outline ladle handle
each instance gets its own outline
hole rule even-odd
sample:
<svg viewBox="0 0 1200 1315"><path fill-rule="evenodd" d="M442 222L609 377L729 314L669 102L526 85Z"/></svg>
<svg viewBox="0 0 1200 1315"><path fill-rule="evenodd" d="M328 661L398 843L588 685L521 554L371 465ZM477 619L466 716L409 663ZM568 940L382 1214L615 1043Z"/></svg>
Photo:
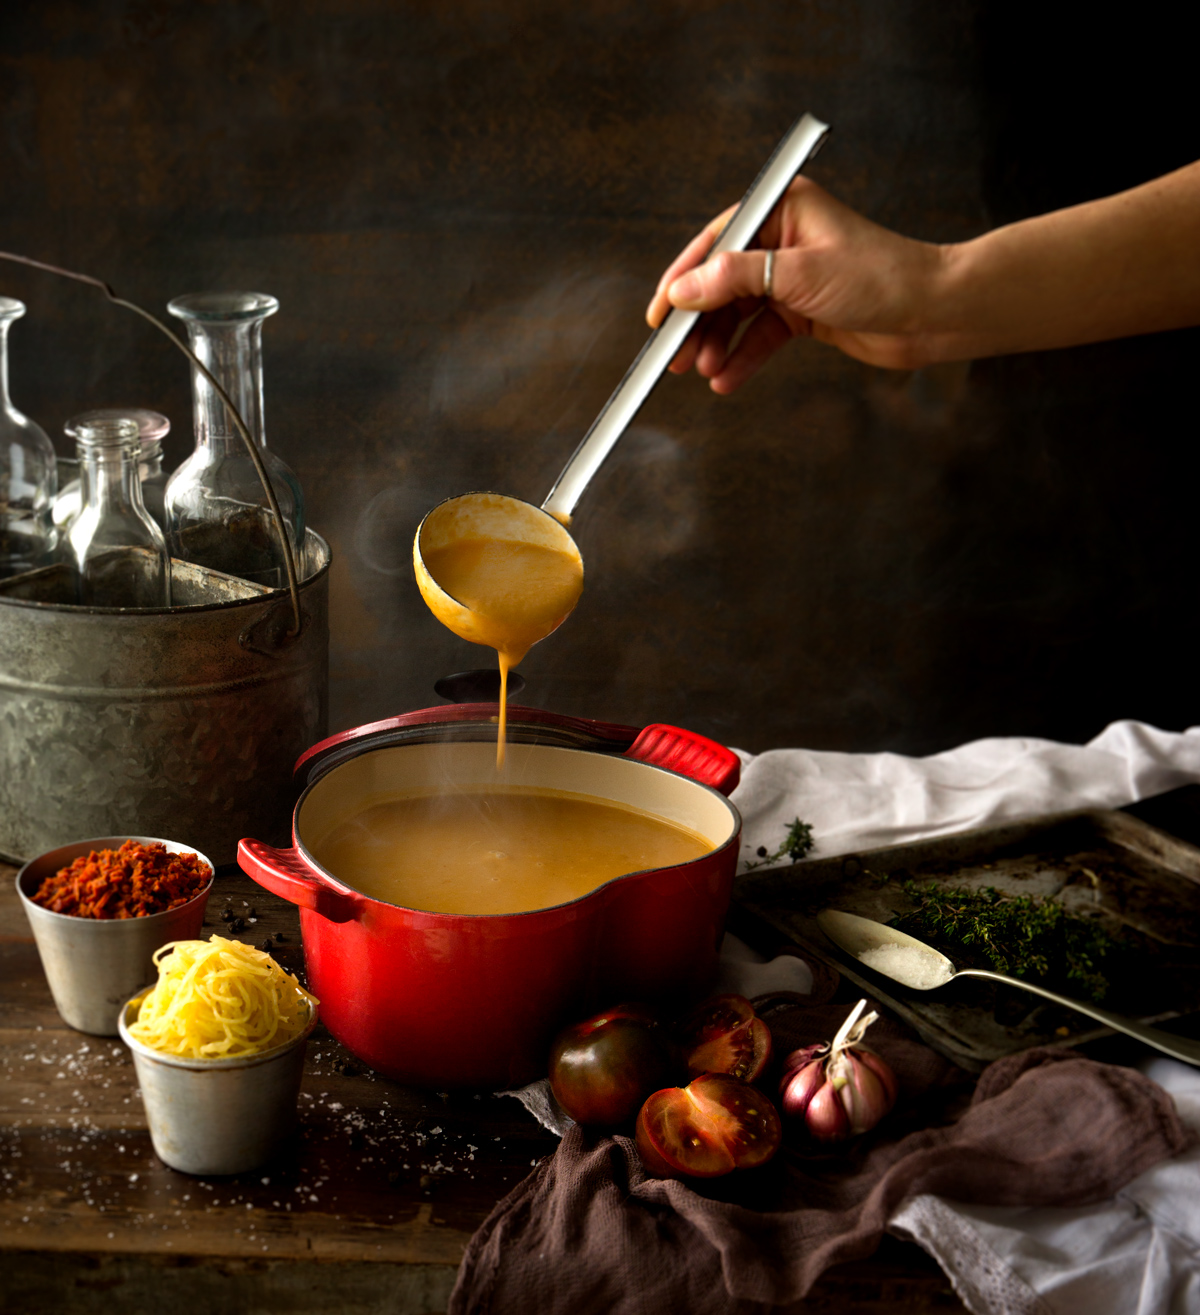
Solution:
<svg viewBox="0 0 1200 1315"><path fill-rule="evenodd" d="M650 337L574 452L542 506L544 510L567 525L579 498L699 319L700 312L672 309ZM742 251L747 247L802 166L814 155L830 127L807 112L796 122L775 149L705 258L728 251Z"/></svg>
<svg viewBox="0 0 1200 1315"><path fill-rule="evenodd" d="M977 977L1015 986L1082 1014L1118 1032L1126 1034L1176 1059L1200 1067L1200 1041L1174 1035L1142 1024L1083 1002L1063 996L1027 981L980 969L965 969L955 973L955 977Z"/></svg>

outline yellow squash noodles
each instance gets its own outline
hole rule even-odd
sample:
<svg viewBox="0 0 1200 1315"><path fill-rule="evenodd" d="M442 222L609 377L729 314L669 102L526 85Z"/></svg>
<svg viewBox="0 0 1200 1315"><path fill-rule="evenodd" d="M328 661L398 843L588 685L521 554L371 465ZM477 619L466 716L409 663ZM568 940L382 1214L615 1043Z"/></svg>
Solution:
<svg viewBox="0 0 1200 1315"><path fill-rule="evenodd" d="M197 1059L227 1059L255 1055L294 1039L305 1030L319 1002L265 952L215 934L208 940L177 941L163 946L153 955L160 974L156 986L144 997L137 1019L128 1029L131 1036L148 1047L175 1056Z"/></svg>

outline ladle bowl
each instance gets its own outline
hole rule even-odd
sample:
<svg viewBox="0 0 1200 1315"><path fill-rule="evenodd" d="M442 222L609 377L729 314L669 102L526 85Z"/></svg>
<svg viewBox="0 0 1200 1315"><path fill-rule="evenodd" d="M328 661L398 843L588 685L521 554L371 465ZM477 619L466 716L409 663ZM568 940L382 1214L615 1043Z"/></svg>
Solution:
<svg viewBox="0 0 1200 1315"><path fill-rule="evenodd" d="M836 946L868 968L914 990L933 990L961 977L980 978L1019 988L1090 1018L1114 1030L1130 1036L1178 1060L1200 1067L1200 1041L1170 1034L1090 1004L1060 995L1033 982L984 969L956 969L951 960L932 946L883 923L839 910L825 909L816 916L819 927Z"/></svg>
<svg viewBox="0 0 1200 1315"><path fill-rule="evenodd" d="M563 524L545 510L523 500L492 492L472 492L447 499L433 508L421 522L414 537L413 557L416 580L422 597L435 616L455 634L470 642L493 648L503 647L504 633L492 619L451 596L434 577L425 560L426 555L452 544L475 538L536 544L572 556L582 564L580 550ZM566 613L551 626L551 631L565 620Z"/></svg>

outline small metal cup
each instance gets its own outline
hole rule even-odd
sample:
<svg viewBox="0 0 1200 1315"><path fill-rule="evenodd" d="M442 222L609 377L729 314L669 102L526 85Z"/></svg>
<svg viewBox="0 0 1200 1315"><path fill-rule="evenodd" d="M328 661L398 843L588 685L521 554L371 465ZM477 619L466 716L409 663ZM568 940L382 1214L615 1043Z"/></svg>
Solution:
<svg viewBox="0 0 1200 1315"><path fill-rule="evenodd" d="M292 1129L308 1039L317 1021L317 1010L309 1003L310 1019L303 1033L288 1043L246 1058L203 1060L182 1058L153 1050L130 1036L128 1028L136 1019L146 992L140 993L120 1013L120 1036L132 1052L155 1153L170 1167L192 1175L230 1175L256 1168L269 1158Z"/></svg>
<svg viewBox="0 0 1200 1315"><path fill-rule="evenodd" d="M192 900L166 912L125 919L94 919L56 913L32 902L41 881L92 850L116 849L130 838L142 844L161 843L172 853L193 853L212 870L213 864L190 846L151 837L119 836L77 841L40 855L20 868L15 884L31 926L55 1005L68 1026L93 1035L116 1036L120 1009L133 993L156 980L157 972L151 955L170 941L199 938L212 881Z"/></svg>

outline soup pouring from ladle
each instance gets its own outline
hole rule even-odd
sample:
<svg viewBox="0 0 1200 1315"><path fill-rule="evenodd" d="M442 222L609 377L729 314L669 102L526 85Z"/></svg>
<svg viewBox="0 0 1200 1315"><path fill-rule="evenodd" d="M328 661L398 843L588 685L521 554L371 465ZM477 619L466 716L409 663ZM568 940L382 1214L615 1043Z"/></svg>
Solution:
<svg viewBox="0 0 1200 1315"><path fill-rule="evenodd" d="M1170 1034L1090 1004L1061 995L1032 982L983 969L955 969L951 960L928 944L885 924L844 911L827 909L817 915L818 926L835 945L867 967L914 990L933 990L961 977L982 978L1019 988L1086 1016L1118 1032L1124 1033L1178 1060L1200 1067L1200 1041Z"/></svg>
<svg viewBox="0 0 1200 1315"><path fill-rule="evenodd" d="M578 602L583 582L583 558L567 528L581 495L699 319L700 312L672 309L648 340L572 455L542 506L493 492L468 493L446 500L426 514L414 538L414 567L419 590L436 617L461 638L495 648L500 658L501 688L498 762L503 763L506 675L533 645L557 628ZM815 153L828 131L828 126L807 113L785 134L707 256L745 250L804 163Z"/></svg>

